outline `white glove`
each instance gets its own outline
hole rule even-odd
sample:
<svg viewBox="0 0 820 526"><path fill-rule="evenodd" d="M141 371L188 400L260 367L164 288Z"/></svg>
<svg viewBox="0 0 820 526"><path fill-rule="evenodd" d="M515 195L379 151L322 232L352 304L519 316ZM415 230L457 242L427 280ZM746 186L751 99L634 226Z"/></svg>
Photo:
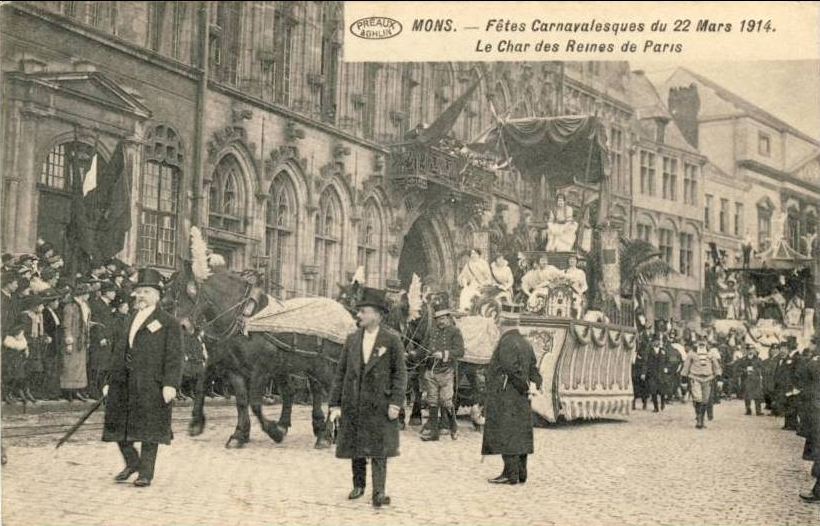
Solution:
<svg viewBox="0 0 820 526"><path fill-rule="evenodd" d="M169 386L163 386L162 391L162 395L165 402L167 404L174 400L176 398L177 392L176 388Z"/></svg>
<svg viewBox="0 0 820 526"><path fill-rule="evenodd" d="M397 419L400 413L400 409L398 406L394 405L391 404L388 409L388 419L392 421Z"/></svg>
<svg viewBox="0 0 820 526"><path fill-rule="evenodd" d="M103 398L106 398L108 394L109 388L109 384L108 386L107 384L102 387L102 394Z"/></svg>
<svg viewBox="0 0 820 526"><path fill-rule="evenodd" d="M330 407L329 415L330 421L335 421L340 419L341 415L341 409L338 407L332 407L331 409Z"/></svg>

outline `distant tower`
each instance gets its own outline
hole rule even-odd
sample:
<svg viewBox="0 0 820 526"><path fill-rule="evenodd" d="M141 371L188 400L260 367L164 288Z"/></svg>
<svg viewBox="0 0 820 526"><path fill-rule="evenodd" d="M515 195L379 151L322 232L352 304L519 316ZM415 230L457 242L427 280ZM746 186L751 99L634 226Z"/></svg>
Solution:
<svg viewBox="0 0 820 526"><path fill-rule="evenodd" d="M685 138L693 147L698 148L698 118L700 106L700 101L696 85L692 83L688 87L684 86L670 88L668 98L668 107L672 115L675 122Z"/></svg>

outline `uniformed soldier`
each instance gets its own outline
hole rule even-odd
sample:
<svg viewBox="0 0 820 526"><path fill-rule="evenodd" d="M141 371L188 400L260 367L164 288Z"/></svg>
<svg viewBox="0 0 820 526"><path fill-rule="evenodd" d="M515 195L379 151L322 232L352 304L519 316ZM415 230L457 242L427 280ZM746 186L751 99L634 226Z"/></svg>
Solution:
<svg viewBox="0 0 820 526"><path fill-rule="evenodd" d="M430 354L427 358L428 365L424 377L426 389L429 414L428 426L422 432L421 439L425 441L439 441L439 414L448 423L452 440L457 439L457 423L453 404L456 370L458 359L464 355L464 344L461 331L454 325L450 310L445 308L434 311L434 316L437 327L430 339L428 350Z"/></svg>
<svg viewBox="0 0 820 526"><path fill-rule="evenodd" d="M746 409L745 415L751 415L751 405L753 400L755 407L755 414L759 416L763 415L762 409L763 391L763 365L759 357L755 345L749 342L746 346L746 356L739 360L736 366L736 370L740 380L740 388Z"/></svg>
<svg viewBox="0 0 820 526"><path fill-rule="evenodd" d="M696 414L696 428L701 429L705 427L704 418L706 411L706 406L711 396L712 379L722 374L720 363L708 350L705 339L699 340L695 349L689 352L685 360L681 374L689 379L690 390Z"/></svg>

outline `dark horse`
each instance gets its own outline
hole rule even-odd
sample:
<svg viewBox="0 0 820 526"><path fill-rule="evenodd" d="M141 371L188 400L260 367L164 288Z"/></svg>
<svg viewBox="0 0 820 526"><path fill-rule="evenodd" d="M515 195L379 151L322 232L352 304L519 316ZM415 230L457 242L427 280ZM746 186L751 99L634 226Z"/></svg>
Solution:
<svg viewBox="0 0 820 526"><path fill-rule="evenodd" d="M206 366L207 370L198 382L188 434L195 436L203 432L205 424L204 406L205 392L204 380L212 370L229 380L235 393L238 421L234 432L226 443L226 447L243 447L249 440L250 430L249 405L265 432L277 443L283 440L290 426L293 397L290 381L290 374L306 377L309 383L313 403L312 420L317 449L330 447L330 438L321 404L327 398L341 350L341 344L324 339L300 334L252 332L245 336L241 329L243 317L257 313L266 306L268 299L253 283L241 275L225 270L217 270L204 280L196 279L188 263L183 270L173 277L168 288L169 300L174 303L177 317L185 323L193 323L204 328L209 355ZM273 377L282 397L282 412L278 421L267 420L262 410L262 400L266 385Z"/></svg>

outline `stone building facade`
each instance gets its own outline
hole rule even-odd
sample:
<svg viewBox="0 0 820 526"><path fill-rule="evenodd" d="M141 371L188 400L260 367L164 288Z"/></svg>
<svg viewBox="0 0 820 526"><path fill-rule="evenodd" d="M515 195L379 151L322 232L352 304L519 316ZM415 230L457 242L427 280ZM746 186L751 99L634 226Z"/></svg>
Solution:
<svg viewBox="0 0 820 526"><path fill-rule="evenodd" d="M491 256L498 236L511 232L525 220L540 221L555 195L544 180L523 180L513 172L467 162L458 145L476 137L501 117L595 114L606 126L612 171L610 218L623 234L642 237L659 246L677 274L653 287L648 302L659 317L693 318L699 304L704 240L717 239L729 250L738 237L730 217L725 231L713 230L722 198L741 188L756 192L742 211L742 226L759 239L763 220L756 210L782 208L797 216L799 237L816 230L818 162L816 144L782 126L771 128L772 158L730 157L742 139L718 140L709 89L699 88L698 112L681 111L697 97L682 89L669 96L672 112L652 85L624 62L450 63L342 63L343 26L341 2L13 2L2 7L3 148L2 243L11 252L31 251L40 236L65 250L72 192L67 158L80 152L103 169L119 143L124 146L131 183L132 216L122 260L171 272L185 255L191 225L201 226L213 251L222 254L231 268L261 270L271 291L284 297L335 294L337 285L363 265L369 286L403 288L415 272L437 289L451 289L469 248L481 247ZM479 77L480 82L452 130L452 140L420 150L405 147L415 128L430 123ZM597 189L579 183L563 191L576 209L596 198ZM756 126L778 124L751 114L736 121ZM674 76L660 93L692 83ZM714 211L705 202L712 195Z"/></svg>
<svg viewBox="0 0 820 526"><path fill-rule="evenodd" d="M3 245L13 251L32 250L39 236L65 249L64 229L70 218L71 187L66 158L81 150L103 167L118 143L124 143L132 185L132 225L121 259L171 272L180 263L192 224L203 227L211 247L235 269L263 269L270 289L284 296L311 294L329 295L360 265L365 267L369 286L405 286L414 271L440 289L452 287L462 258L472 246L490 248L490 224L511 231L524 216L537 215L550 198L544 186L501 171L496 174L466 163L456 152L434 146L421 154L406 152L400 144L414 127L431 122L479 76L482 81L452 131L458 141L474 137L494 122L493 112L510 117L598 112L614 135L615 217L625 231L629 229L631 205L629 175L632 112L625 91L626 63L458 63L341 63L343 32L340 2L17 2L4 6L2 67L4 83L3 127L9 140L3 144ZM570 203L588 199L583 187L570 190Z"/></svg>
<svg viewBox="0 0 820 526"><path fill-rule="evenodd" d="M700 248L703 244L704 168L707 159L687 142L655 88L642 72L636 71L630 76L630 91L637 114L637 143L632 168L633 214L634 218L632 236L650 242L658 248L662 257L676 272L652 284L644 301L649 319L675 319L685 324L698 325L703 262Z"/></svg>

